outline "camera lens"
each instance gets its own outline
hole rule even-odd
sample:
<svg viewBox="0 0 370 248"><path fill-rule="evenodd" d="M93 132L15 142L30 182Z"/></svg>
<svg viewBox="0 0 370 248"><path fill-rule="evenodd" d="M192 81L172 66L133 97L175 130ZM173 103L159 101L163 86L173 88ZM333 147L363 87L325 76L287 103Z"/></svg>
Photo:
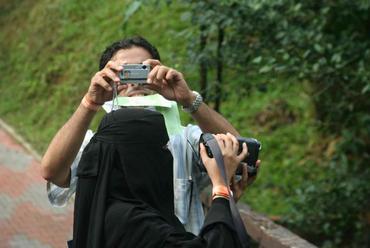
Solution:
<svg viewBox="0 0 370 248"><path fill-rule="evenodd" d="M148 66L144 65L143 64L142 69L146 69L147 67Z"/></svg>

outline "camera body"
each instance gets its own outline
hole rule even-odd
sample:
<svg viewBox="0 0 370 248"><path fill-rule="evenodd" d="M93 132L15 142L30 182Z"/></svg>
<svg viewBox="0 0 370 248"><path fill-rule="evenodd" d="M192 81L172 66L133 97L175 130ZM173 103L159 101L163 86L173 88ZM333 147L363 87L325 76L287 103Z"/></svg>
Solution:
<svg viewBox="0 0 370 248"><path fill-rule="evenodd" d="M150 65L144 64L125 64L121 66L123 66L123 70L119 72L120 84L125 84L129 83L134 84L146 84L147 82L147 78L150 71Z"/></svg>
<svg viewBox="0 0 370 248"><path fill-rule="evenodd" d="M238 154L240 154L243 148L243 143L246 143L248 149L248 153L246 157L242 162L246 163L247 165L248 172L248 176L252 176L256 175L257 171L256 166L257 159L258 161L259 152L261 149L261 144L258 140L254 138L236 137L239 143L239 149ZM201 135L200 142L204 144L206 149L207 154L210 158L214 158L210 148L207 144L208 141L214 138L212 134L206 133L205 133ZM241 163L236 170L236 175L242 175L243 171L243 166ZM205 171L205 168L201 168L204 169Z"/></svg>

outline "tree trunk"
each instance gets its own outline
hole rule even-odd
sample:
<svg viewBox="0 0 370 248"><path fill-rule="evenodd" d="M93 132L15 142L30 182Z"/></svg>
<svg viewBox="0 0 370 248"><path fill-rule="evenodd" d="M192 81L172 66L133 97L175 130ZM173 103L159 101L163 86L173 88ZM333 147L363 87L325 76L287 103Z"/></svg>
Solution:
<svg viewBox="0 0 370 248"><path fill-rule="evenodd" d="M208 99L207 92L208 81L207 74L208 70L207 63L207 59L205 58L204 51L205 47L206 49L207 41L207 37L208 37L205 25L201 25L200 28L200 53L201 55L199 63L200 86L200 90L202 95L205 102L207 102L207 97Z"/></svg>
<svg viewBox="0 0 370 248"><path fill-rule="evenodd" d="M224 29L221 24L219 24L218 29L218 35L217 54L217 75L216 79L215 98L215 105L214 109L218 112L220 112L221 103L222 95L223 72L223 55L222 46L224 38Z"/></svg>

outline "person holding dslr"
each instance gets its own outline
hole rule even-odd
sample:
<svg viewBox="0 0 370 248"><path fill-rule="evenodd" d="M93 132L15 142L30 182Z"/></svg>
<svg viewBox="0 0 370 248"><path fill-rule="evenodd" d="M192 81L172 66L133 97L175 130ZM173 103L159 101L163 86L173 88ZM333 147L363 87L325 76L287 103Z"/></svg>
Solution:
<svg viewBox="0 0 370 248"><path fill-rule="evenodd" d="M173 177L173 159L167 145L169 139L162 115L158 112L144 109L127 108L114 111L106 115L101 122L97 132L86 147L79 164L77 173L78 179L75 203L74 225L72 247L84 248L111 247L225 247L241 247L232 217L229 202L230 197L228 187L223 178L214 158L209 158L202 143L200 152L201 157L212 183L213 193L213 200L199 235L188 233L175 215L174 206ZM215 137L221 150L226 168L227 180L230 180L237 167L247 154L247 147L244 142L243 151L239 154L238 140L231 134L219 134Z"/></svg>
<svg viewBox="0 0 370 248"><path fill-rule="evenodd" d="M115 85L119 96L125 96L129 97L150 95L156 92L166 99L181 105L199 125L189 125L183 128L180 133L170 135L169 148L173 157L173 184L175 213L187 231L198 234L204 221L204 213L199 193L210 183L207 174L200 172L198 164L199 158L198 149L200 136L203 132L212 133L230 133L237 136L238 132L227 120L204 103L199 93L190 90L182 73L174 69L161 64L159 54L156 48L142 37L133 37L118 41L106 48L101 57L98 71L91 79L90 85L84 97L74 113L54 137L44 155L41 164L41 174L48 181L47 188L49 200L54 206L64 206L76 191L78 165L82 154L94 133L88 128L98 109L102 107L108 112L112 109L106 102L112 100ZM128 84L120 84L119 73L125 64L142 64L149 64L151 68L146 85ZM242 180L237 181L231 180L234 197L239 198L249 181L255 178L247 178L247 171L244 167Z"/></svg>

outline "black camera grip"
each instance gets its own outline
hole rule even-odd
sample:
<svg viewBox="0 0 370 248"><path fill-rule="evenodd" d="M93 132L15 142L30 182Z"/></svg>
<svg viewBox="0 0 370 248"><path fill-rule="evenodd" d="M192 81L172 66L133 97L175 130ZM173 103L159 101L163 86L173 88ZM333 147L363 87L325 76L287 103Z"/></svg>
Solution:
<svg viewBox="0 0 370 248"><path fill-rule="evenodd" d="M242 162L246 163L247 165L248 176L255 176L257 172L256 163L258 159L259 153L261 149L261 145L259 141L253 138L237 137L237 139L239 143L239 151L238 153L240 154L242 150L243 143L247 144L248 151L248 155L246 157ZM208 157L213 158L213 155L210 148L207 144L208 141L214 138L212 134L208 133L203 133L200 138L200 143L203 143L206 149L206 150ZM236 171L236 175L242 175L243 171L243 163L241 163L238 167Z"/></svg>

